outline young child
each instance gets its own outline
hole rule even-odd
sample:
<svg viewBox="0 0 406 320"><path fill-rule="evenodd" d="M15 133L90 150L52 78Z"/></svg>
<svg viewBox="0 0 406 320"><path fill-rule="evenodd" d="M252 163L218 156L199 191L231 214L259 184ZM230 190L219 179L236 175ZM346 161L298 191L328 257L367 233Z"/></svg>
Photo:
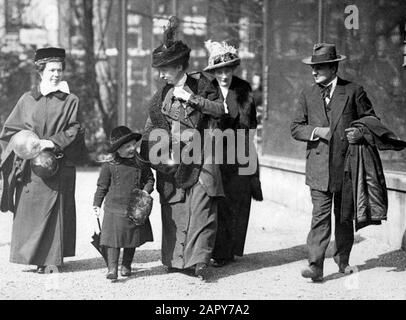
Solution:
<svg viewBox="0 0 406 320"><path fill-rule="evenodd" d="M112 160L103 164L97 183L97 189L94 197L93 206L96 216L99 216L101 205L104 199L104 216L103 220L100 244L107 247L107 256L108 272L105 278L115 280L118 276L118 263L120 252L120 248L124 248L122 260L121 271L122 276L131 276L131 265L136 248L149 241L153 241L152 229L148 218L143 225L136 224L129 218L127 214L129 203L131 199L131 191L135 188L140 189L149 194L153 191L154 179L151 169L139 160L139 156L136 150L136 142L141 139L141 134L131 132L129 128L124 126L120 126L113 129L110 136L110 146L108 151L114 155Z"/></svg>

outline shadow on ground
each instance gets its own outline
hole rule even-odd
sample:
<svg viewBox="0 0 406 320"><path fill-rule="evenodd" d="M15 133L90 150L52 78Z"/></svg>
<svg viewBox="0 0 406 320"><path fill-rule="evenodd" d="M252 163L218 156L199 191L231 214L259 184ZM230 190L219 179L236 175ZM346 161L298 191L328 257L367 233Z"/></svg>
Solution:
<svg viewBox="0 0 406 320"><path fill-rule="evenodd" d="M359 271L363 271L375 268L393 268L386 272L402 272L406 271L406 252L402 250L396 250L378 256L377 258L366 260L365 264L357 266Z"/></svg>
<svg viewBox="0 0 406 320"><path fill-rule="evenodd" d="M308 254L307 245L303 244L294 247L272 251L253 253L245 255L241 258L239 258L234 262L221 268L211 268L211 276L208 282L215 282L218 280L229 276L252 271L264 268L273 267L291 263L303 260L307 260ZM334 242L331 241L326 252L326 258L332 258L334 251ZM354 241L354 246L366 239L356 234ZM326 277L325 281L331 280L334 278ZM298 269L298 274L301 272Z"/></svg>
<svg viewBox="0 0 406 320"><path fill-rule="evenodd" d="M70 272L77 272L108 268L107 267L106 263L102 257L87 259L78 260L74 260L66 262L61 269L61 272L67 273ZM138 250L134 256L133 263L147 263L154 262L160 260L160 250ZM119 261L121 263L121 255Z"/></svg>
<svg viewBox="0 0 406 320"><path fill-rule="evenodd" d="M356 265L351 268L353 273L360 272L376 268L392 268L386 272L402 272L406 271L406 252L402 250L395 250L397 251L392 251L378 256L378 258L369 259L362 265ZM338 272L327 276L323 278L323 282L338 279L347 275Z"/></svg>

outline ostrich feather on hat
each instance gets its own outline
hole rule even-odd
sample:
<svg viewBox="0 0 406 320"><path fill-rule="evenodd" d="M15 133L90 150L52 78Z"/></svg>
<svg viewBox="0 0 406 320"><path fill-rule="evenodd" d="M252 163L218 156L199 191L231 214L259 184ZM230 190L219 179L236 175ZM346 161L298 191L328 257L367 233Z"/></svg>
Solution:
<svg viewBox="0 0 406 320"><path fill-rule="evenodd" d="M173 16L171 16L169 20L168 25L167 27L164 27L163 39L163 43L164 47L168 48L169 47L176 41L178 30L179 25L179 21L177 17Z"/></svg>
<svg viewBox="0 0 406 320"><path fill-rule="evenodd" d="M228 44L224 41L220 42L217 42L210 40L205 41L205 46L209 53L208 66L203 71L208 71L228 66L236 66L240 64L240 59L238 56L238 52L236 48Z"/></svg>
<svg viewBox="0 0 406 320"><path fill-rule="evenodd" d="M156 68L183 62L189 59L191 49L187 45L181 41L177 40L177 36L179 25L179 21L177 17L173 16L169 20L167 28L164 27L163 39L163 43L157 48L153 51L152 58L152 67Z"/></svg>

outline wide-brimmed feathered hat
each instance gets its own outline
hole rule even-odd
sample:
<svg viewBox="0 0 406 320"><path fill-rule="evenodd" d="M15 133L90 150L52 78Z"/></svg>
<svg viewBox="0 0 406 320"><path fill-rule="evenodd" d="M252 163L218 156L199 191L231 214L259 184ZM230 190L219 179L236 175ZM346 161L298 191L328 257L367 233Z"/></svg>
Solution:
<svg viewBox="0 0 406 320"><path fill-rule="evenodd" d="M241 60L238 56L237 50L233 46L229 45L224 41L220 43L221 42L214 42L208 39L205 43L206 48L209 53L208 66L203 71L211 71L220 68L230 66L235 66L239 65Z"/></svg>
<svg viewBox="0 0 406 320"><path fill-rule="evenodd" d="M313 55L302 60L303 63L310 65L328 63L341 61L347 58L343 55L338 55L336 52L336 48L334 44L320 43L313 45Z"/></svg>
<svg viewBox="0 0 406 320"><path fill-rule="evenodd" d="M179 24L177 17L173 16L169 20L168 26L164 30L163 39L163 43L153 51L152 58L152 67L157 68L178 63L182 63L189 60L191 50L186 44L179 40L176 40L177 31Z"/></svg>
<svg viewBox="0 0 406 320"><path fill-rule="evenodd" d="M110 136L109 147L107 151L110 153L114 152L124 144L130 141L136 139L134 140L139 141L141 139L142 135L138 133L132 132L128 127L124 126L119 126L115 128L111 132Z"/></svg>

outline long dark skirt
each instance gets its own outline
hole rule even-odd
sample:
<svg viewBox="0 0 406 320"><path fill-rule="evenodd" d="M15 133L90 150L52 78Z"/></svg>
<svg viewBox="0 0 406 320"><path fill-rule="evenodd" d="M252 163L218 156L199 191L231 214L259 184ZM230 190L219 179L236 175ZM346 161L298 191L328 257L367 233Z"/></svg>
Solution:
<svg viewBox="0 0 406 320"><path fill-rule="evenodd" d="M43 179L35 175L27 168L23 182L26 181L17 187L17 192L18 196L16 210L13 221L10 257L10 262L23 264L40 265L54 265L58 266L63 264L63 257L75 256L76 230L75 184L76 171L74 167L61 167L56 175L48 179Z"/></svg>
<svg viewBox="0 0 406 320"><path fill-rule="evenodd" d="M153 241L153 237L152 230L149 219L147 219L144 225L138 226L131 222L127 216L123 213L119 214L106 211L103 218L101 237L101 245L116 248L133 248L138 247L147 242Z"/></svg>
<svg viewBox="0 0 406 320"><path fill-rule="evenodd" d="M219 200L218 207L218 227L213 255L213 259L233 259L234 255L241 256L243 255L250 213L251 201L250 176L240 176L235 172L225 172L222 175L224 185L225 197Z"/></svg>
<svg viewBox="0 0 406 320"><path fill-rule="evenodd" d="M196 184L186 191L186 196L185 201L172 204L164 204L161 206L162 222L162 261L165 266L176 268L183 269L192 267L198 263L209 263L214 245L217 226L217 199L208 196L200 182Z"/></svg>

